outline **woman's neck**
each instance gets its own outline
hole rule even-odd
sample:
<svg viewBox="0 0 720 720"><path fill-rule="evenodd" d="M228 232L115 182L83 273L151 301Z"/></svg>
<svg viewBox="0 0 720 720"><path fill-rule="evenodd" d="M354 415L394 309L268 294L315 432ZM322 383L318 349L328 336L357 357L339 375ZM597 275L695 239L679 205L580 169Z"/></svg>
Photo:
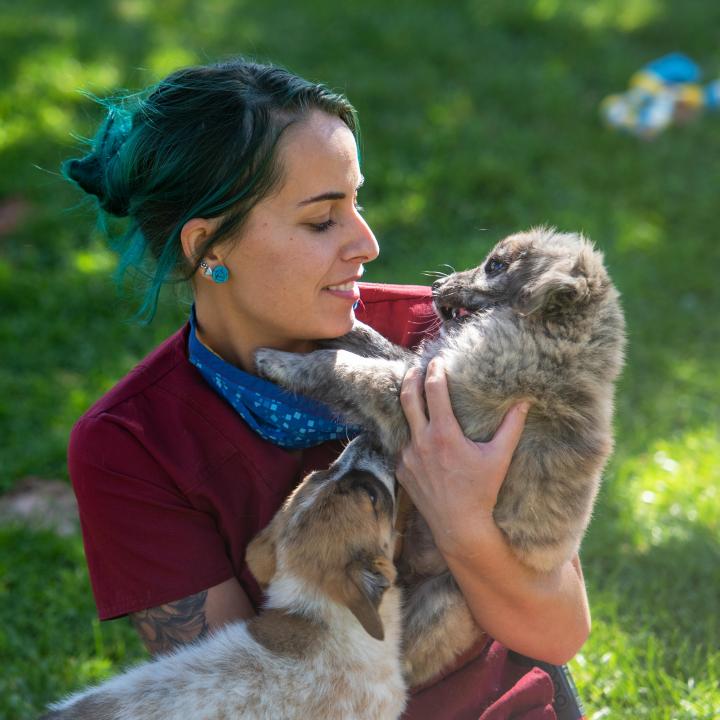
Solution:
<svg viewBox="0 0 720 720"><path fill-rule="evenodd" d="M254 353L259 347L266 347L293 352L308 352L314 349L314 342L307 340L273 337L272 333L267 332L262 328L253 327L248 323L221 308L207 306L197 297L195 304L196 322L196 335L199 341L223 360L251 374L255 374Z"/></svg>

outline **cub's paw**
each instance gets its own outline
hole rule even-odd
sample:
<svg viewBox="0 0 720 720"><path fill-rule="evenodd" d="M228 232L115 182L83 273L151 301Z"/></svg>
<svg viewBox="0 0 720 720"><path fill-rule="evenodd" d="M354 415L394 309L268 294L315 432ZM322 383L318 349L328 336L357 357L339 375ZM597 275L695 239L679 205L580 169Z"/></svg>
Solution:
<svg viewBox="0 0 720 720"><path fill-rule="evenodd" d="M255 369L260 377L265 378L286 386L292 382L300 356L296 354L267 348L260 348L254 353Z"/></svg>

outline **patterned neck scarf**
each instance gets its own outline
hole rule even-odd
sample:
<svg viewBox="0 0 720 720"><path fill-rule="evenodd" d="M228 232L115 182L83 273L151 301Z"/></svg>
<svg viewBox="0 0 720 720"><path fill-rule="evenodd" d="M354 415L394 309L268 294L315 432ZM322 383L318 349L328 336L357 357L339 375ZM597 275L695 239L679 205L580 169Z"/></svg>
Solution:
<svg viewBox="0 0 720 720"><path fill-rule="evenodd" d="M197 337L195 311L193 306L190 318L190 330L188 348L190 361L214 390L229 403L253 430L265 440L289 450L308 448L333 439L350 439L361 432L361 427L342 424L328 407L309 398L295 395L266 380L250 374L226 362L203 345Z"/></svg>

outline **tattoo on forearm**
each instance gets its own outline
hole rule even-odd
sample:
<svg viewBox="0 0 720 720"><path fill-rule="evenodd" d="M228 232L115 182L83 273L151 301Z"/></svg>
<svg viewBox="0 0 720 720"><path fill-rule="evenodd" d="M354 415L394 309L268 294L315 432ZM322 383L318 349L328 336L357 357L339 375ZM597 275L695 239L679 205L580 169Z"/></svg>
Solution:
<svg viewBox="0 0 720 720"><path fill-rule="evenodd" d="M153 608L131 614L131 620L147 648L153 654L163 653L205 636L209 631L205 610L207 591L203 591L189 597Z"/></svg>

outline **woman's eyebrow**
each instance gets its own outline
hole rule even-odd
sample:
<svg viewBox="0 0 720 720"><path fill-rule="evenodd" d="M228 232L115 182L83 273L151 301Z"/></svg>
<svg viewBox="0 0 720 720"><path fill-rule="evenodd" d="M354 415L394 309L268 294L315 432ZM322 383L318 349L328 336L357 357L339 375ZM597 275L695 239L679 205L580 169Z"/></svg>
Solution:
<svg viewBox="0 0 720 720"><path fill-rule="evenodd" d="M347 198L345 192L331 191L309 198L298 203L298 207L305 206L317 202L325 201L330 200L338 200Z"/></svg>
<svg viewBox="0 0 720 720"><path fill-rule="evenodd" d="M298 207L302 207L317 202L332 200L341 200L347 197L346 193L339 191L329 191L298 202ZM364 177L361 177L357 187L358 191L364 183Z"/></svg>

